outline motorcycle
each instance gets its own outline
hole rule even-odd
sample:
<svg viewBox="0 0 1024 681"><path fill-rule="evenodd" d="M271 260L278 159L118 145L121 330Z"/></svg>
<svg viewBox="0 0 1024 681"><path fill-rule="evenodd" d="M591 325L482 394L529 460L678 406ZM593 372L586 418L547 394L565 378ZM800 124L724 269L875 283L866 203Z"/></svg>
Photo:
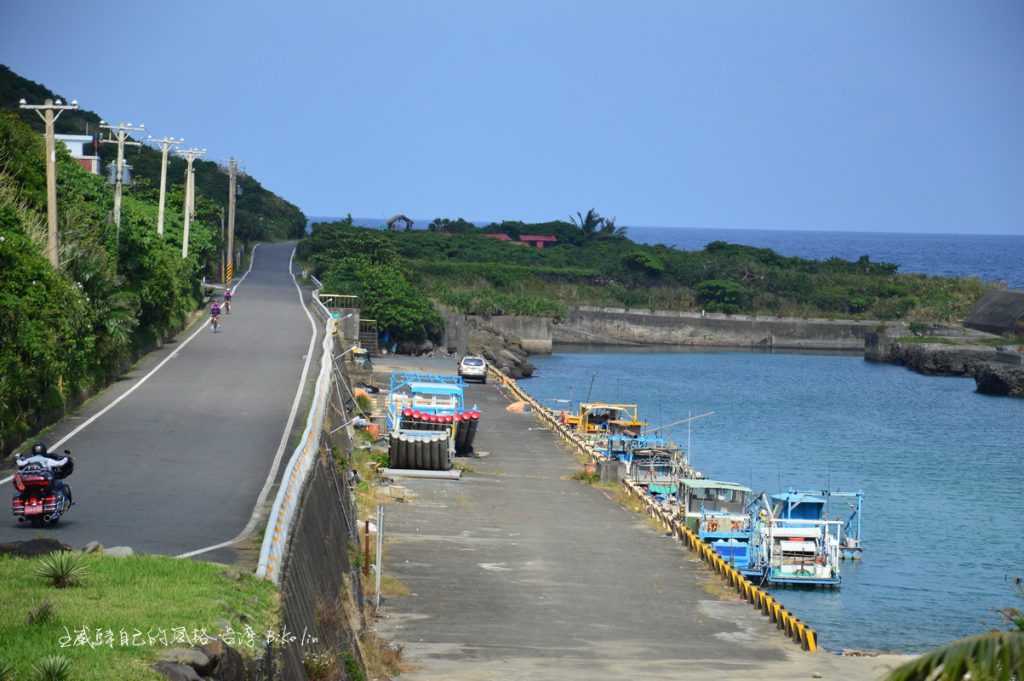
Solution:
<svg viewBox="0 0 1024 681"><path fill-rule="evenodd" d="M14 475L13 482L17 494L12 498L12 512L19 522L30 522L33 527L43 527L56 524L71 507L70 487L65 484L59 488L54 483L71 475L74 465L69 451L65 450L64 454L68 457L68 462L54 472L39 464L30 464L23 467Z"/></svg>

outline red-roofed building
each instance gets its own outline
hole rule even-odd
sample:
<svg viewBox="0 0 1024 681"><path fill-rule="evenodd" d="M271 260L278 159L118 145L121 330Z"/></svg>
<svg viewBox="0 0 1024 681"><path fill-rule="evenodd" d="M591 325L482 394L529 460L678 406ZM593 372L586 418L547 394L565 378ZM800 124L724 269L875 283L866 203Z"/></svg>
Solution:
<svg viewBox="0 0 1024 681"><path fill-rule="evenodd" d="M512 241L508 234L502 233L484 233L483 236L501 241Z"/></svg>
<svg viewBox="0 0 1024 681"><path fill-rule="evenodd" d="M553 235L528 235L524 234L519 237L520 242L533 246L539 249L543 249L546 244L553 244L557 242L557 237Z"/></svg>

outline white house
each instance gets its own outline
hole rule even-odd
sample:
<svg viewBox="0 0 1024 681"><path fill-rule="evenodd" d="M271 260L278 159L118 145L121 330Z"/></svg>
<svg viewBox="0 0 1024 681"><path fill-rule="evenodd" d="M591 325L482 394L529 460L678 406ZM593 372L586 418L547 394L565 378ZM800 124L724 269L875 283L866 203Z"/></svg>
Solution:
<svg viewBox="0 0 1024 681"><path fill-rule="evenodd" d="M82 165L85 169L94 174L100 174L101 165L99 156L93 155L86 155L85 150L86 144L94 148L95 144L94 138L90 135L55 134L56 141L63 143L70 153L72 157Z"/></svg>

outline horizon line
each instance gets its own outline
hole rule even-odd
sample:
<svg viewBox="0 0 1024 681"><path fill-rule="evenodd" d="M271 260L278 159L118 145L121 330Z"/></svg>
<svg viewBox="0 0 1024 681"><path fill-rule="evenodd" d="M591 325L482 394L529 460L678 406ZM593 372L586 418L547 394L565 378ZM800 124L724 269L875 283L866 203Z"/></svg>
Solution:
<svg viewBox="0 0 1024 681"><path fill-rule="evenodd" d="M786 227L708 227L656 225L637 225L622 224L627 230L636 228L643 229L692 230L750 231L765 232L802 232L836 234L880 234L910 236L969 236L1024 237L1024 233L1002 232L955 232L951 231L929 232L908 232L904 231L841 229ZM346 215L306 215L307 223L316 220L344 220ZM387 218L353 216L352 221L379 221L383 224ZM483 226L501 223L496 220L466 220L478 226ZM414 224L423 223L429 224L432 220L414 218ZM525 224L538 224L525 221L521 221Z"/></svg>

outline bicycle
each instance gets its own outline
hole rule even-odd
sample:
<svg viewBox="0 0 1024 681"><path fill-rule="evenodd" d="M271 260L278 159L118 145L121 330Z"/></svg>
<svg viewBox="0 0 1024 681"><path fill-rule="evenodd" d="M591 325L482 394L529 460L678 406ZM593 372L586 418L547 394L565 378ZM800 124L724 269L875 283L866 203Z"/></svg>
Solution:
<svg viewBox="0 0 1024 681"><path fill-rule="evenodd" d="M219 320L219 316L213 315L215 316L211 316L211 324L213 333L218 333L220 323Z"/></svg>

